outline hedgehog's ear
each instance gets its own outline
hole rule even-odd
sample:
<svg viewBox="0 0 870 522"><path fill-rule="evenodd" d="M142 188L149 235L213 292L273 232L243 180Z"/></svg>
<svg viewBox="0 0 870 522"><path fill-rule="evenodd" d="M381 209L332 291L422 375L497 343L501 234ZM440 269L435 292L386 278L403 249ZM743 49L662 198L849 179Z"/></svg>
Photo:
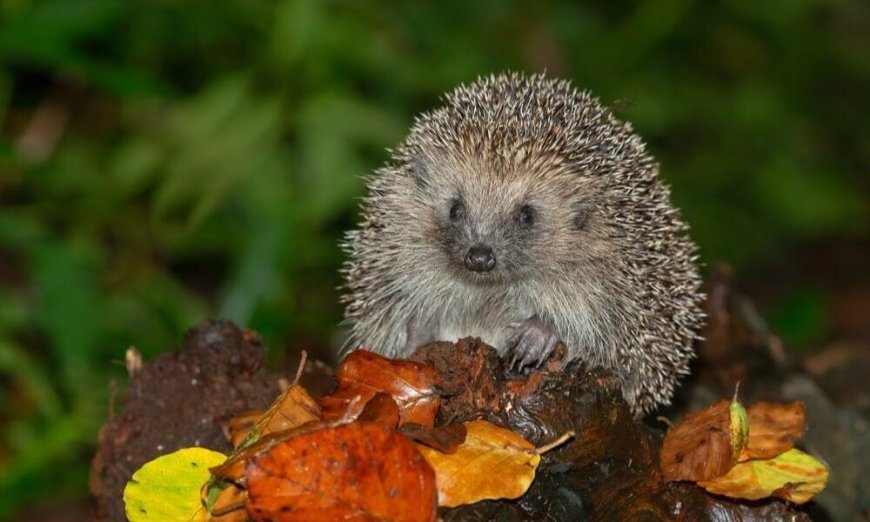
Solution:
<svg viewBox="0 0 870 522"><path fill-rule="evenodd" d="M593 209L593 204L587 201L580 201L572 204L571 207L571 221L572 227L576 230L587 230Z"/></svg>
<svg viewBox="0 0 870 522"><path fill-rule="evenodd" d="M411 164L411 170L416 186L421 189L425 189L429 186L430 174L427 163L421 158L415 158Z"/></svg>

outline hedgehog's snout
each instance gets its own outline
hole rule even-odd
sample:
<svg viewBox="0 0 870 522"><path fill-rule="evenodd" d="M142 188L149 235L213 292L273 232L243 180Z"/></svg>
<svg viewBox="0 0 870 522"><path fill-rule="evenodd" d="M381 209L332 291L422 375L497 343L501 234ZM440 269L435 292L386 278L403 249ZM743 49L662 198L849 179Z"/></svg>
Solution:
<svg viewBox="0 0 870 522"><path fill-rule="evenodd" d="M477 272L487 272L493 269L496 264L496 257L494 251L488 246L482 244L478 244L469 248L464 259L464 266L469 270Z"/></svg>

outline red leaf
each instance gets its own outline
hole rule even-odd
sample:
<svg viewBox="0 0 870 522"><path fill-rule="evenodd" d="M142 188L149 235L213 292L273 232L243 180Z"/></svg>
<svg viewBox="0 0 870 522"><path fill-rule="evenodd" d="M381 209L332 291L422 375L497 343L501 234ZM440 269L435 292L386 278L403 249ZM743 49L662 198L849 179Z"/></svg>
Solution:
<svg viewBox="0 0 870 522"><path fill-rule="evenodd" d="M247 512L255 521L388 520L407 522L435 520L436 500L435 478L433 470L407 438L376 423L353 423L304 434L279 444L251 461L246 471L246 483L248 490Z"/></svg>

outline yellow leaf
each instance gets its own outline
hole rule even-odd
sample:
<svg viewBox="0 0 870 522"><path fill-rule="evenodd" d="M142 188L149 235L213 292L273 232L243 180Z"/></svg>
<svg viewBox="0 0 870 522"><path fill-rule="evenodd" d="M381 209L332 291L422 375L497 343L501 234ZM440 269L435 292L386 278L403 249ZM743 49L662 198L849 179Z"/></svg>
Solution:
<svg viewBox="0 0 870 522"><path fill-rule="evenodd" d="M221 463L227 458L222 453L203 448L184 448L173 453L161 456L145 464L135 472L125 488L123 496L127 518L132 522L148 522L152 521L169 522L178 522L204 521L207 515L200 501L200 489L210 477L209 468Z"/></svg>
<svg viewBox="0 0 870 522"><path fill-rule="evenodd" d="M487 499L516 498L525 493L535 476L535 472L540 462L540 456L533 445L515 433L485 421L478 420L466 423L467 437L454 453L448 455L422 445L417 445L418 450L435 470L439 505L449 507L472 503Z"/></svg>
<svg viewBox="0 0 870 522"><path fill-rule="evenodd" d="M773 496L779 497L799 504L809 501L826 486L829 475L827 467L811 456L796 449L791 449L772 459L747 461L736 465L725 475L712 480L697 482L700 486L712 493L726 496L753 500Z"/></svg>

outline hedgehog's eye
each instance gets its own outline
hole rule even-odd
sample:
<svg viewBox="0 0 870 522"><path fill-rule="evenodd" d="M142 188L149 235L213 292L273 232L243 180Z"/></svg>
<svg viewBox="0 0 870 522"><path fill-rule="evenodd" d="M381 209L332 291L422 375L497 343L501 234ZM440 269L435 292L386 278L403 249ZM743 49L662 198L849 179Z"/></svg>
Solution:
<svg viewBox="0 0 870 522"><path fill-rule="evenodd" d="M527 205L523 205L520 209L517 218L519 224L526 227L530 226L534 223L535 219L535 210L531 206Z"/></svg>
<svg viewBox="0 0 870 522"><path fill-rule="evenodd" d="M455 222L460 220L464 217L465 213L465 209L462 201L458 199L454 199L451 203L449 211L449 216L450 220Z"/></svg>

